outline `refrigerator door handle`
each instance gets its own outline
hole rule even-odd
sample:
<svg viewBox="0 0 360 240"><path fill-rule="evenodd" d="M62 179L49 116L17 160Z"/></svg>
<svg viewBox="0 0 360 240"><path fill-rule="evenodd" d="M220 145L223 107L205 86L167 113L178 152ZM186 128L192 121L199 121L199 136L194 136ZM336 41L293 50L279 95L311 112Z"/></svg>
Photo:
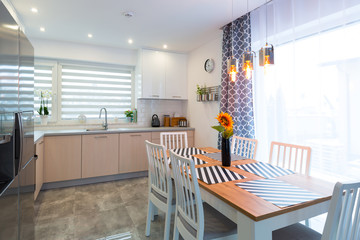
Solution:
<svg viewBox="0 0 360 240"><path fill-rule="evenodd" d="M19 155L18 153L19 159L19 171L20 171L22 164L23 148L23 142L24 136L23 127L22 118L22 114L23 113L20 112L16 113L16 120L18 124L19 128Z"/></svg>
<svg viewBox="0 0 360 240"><path fill-rule="evenodd" d="M0 144L5 144L11 141L11 139L12 135L10 134L2 134L4 135L0 135Z"/></svg>

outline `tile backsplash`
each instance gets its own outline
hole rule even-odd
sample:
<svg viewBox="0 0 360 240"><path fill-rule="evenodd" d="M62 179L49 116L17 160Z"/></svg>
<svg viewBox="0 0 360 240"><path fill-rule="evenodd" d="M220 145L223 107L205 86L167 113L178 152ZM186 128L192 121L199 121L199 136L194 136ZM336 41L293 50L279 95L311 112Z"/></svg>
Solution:
<svg viewBox="0 0 360 240"><path fill-rule="evenodd" d="M160 126L164 126L164 115L170 115L171 118L175 116L176 117L186 117L187 109L187 101L171 100L161 100L137 99L138 119L137 125L147 127L151 126L151 121L153 114L157 114L160 120Z"/></svg>

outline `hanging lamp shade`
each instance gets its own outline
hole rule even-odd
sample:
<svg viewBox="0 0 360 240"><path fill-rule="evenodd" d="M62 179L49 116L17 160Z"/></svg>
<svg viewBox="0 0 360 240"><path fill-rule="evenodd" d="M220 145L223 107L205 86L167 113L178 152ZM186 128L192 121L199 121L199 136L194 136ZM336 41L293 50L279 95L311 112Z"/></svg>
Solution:
<svg viewBox="0 0 360 240"><path fill-rule="evenodd" d="M259 65L262 66L266 67L274 64L274 48L272 44L269 45L267 42L266 45L262 48L259 51Z"/></svg>
<svg viewBox="0 0 360 240"><path fill-rule="evenodd" d="M242 69L245 73L246 78L249 79L250 79L252 75L252 71L254 70L253 65L253 59L256 55L254 51L247 51L243 54L242 59Z"/></svg>
<svg viewBox="0 0 360 240"><path fill-rule="evenodd" d="M227 60L227 65L228 73L232 82L235 82L236 80L236 75L238 72L238 59L237 59L233 57L231 57L231 58Z"/></svg>

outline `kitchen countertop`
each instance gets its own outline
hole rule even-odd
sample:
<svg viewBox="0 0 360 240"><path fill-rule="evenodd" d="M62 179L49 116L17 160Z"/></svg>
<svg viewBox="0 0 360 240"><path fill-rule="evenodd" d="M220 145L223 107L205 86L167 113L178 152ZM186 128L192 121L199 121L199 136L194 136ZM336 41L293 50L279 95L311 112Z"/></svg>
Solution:
<svg viewBox="0 0 360 240"><path fill-rule="evenodd" d="M99 130L86 131L85 129L73 130L52 130L38 131L34 131L34 142L36 143L45 136L56 136L77 135L102 134L130 133L135 132L153 132L174 131L182 131L195 130L195 128L187 127L129 127L125 128L120 128L104 130L98 129Z"/></svg>

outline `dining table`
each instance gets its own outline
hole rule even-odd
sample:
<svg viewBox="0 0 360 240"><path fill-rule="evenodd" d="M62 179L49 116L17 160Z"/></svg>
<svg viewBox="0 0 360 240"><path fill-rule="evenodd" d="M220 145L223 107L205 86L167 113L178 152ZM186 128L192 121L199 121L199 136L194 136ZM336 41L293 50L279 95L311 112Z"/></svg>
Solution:
<svg viewBox="0 0 360 240"><path fill-rule="evenodd" d="M245 240L272 240L272 231L306 220L324 213L328 212L334 184L312 176L308 176L296 173L289 174L272 178L272 180L284 182L298 188L319 195L316 199L288 206L279 206L240 187L235 184L241 184L253 182L256 180L264 180L265 178L250 172L246 171L235 166L243 165L253 163L258 163L258 161L251 159L244 159L232 161L230 167L223 167L221 160L206 156L208 154L193 154L192 157L198 161L202 160L200 164L196 164L194 168L202 168L216 166L227 169L244 177L241 179L210 184L198 179L202 200L220 212L228 218L237 224L238 239ZM217 153L222 151L215 148L209 147L202 147L197 148L207 153Z"/></svg>

